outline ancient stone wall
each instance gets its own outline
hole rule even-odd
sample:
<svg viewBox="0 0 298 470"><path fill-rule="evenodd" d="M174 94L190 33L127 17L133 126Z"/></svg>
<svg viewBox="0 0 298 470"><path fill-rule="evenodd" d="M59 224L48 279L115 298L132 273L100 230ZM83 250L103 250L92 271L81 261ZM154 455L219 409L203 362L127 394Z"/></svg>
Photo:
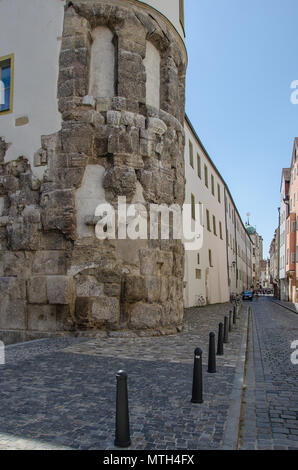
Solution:
<svg viewBox="0 0 298 470"><path fill-rule="evenodd" d="M182 242L178 240L98 240L95 235L94 212L97 204L105 201L116 207L118 196L126 196L128 202L139 202L147 206L151 203L184 204L184 111L186 55L182 41L168 23L157 13L133 3L120 0L87 0L69 2L66 8L60 58L58 87L59 109L62 115L62 129L56 134L42 137L41 147L34 157L35 166L47 166L42 182L35 177L28 161L23 156L17 156L15 161L5 163L6 141L0 139L0 196L4 198L4 205L0 219L0 313L0 329L21 332L28 338L55 332L132 329L144 334L168 334L181 329L183 318L183 283L184 255ZM93 33L101 25L112 31L115 54L114 97L90 96L90 82L94 90L94 78L89 75L97 68L91 65ZM147 40L160 52L160 110L146 104L146 70L144 61Z"/></svg>

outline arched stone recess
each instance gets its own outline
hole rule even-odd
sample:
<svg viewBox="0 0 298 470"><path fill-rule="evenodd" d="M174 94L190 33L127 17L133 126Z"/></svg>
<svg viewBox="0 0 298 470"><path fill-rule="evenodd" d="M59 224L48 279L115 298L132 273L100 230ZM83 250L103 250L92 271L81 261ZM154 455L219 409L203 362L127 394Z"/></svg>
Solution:
<svg viewBox="0 0 298 470"><path fill-rule="evenodd" d="M146 105L152 106L160 110L160 69L161 61L160 54L158 50L151 42L147 40L146 43L146 53L144 61L145 68L146 74Z"/></svg>
<svg viewBox="0 0 298 470"><path fill-rule="evenodd" d="M96 98L109 98L114 96L116 91L116 63L117 63L115 42L115 36L109 28L105 26L98 26L91 32L92 40L91 53L90 68L89 95L90 95Z"/></svg>

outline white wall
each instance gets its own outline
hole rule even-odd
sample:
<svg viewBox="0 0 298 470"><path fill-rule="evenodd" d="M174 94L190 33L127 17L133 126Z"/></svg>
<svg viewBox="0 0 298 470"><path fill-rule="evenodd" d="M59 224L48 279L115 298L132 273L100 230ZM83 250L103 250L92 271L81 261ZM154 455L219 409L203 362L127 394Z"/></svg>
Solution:
<svg viewBox="0 0 298 470"><path fill-rule="evenodd" d="M99 26L92 31L92 37L93 41L91 51L90 83L89 94L95 97L114 97L114 92L115 74L114 70L115 64L115 50L113 42L113 34L111 30L104 26Z"/></svg>
<svg viewBox="0 0 298 470"><path fill-rule="evenodd" d="M0 0L0 57L14 53L14 76L13 113L0 116L0 135L7 142L11 144L6 155L6 161L14 160L22 155L28 158L33 166L33 155L41 146L40 136L57 132L61 127L61 118L57 105L57 88L59 56L63 26L64 8L64 1L59 0ZM30 119L28 124L19 127L15 127L15 118L26 116ZM34 168L34 173L39 177L43 172L45 167Z"/></svg>
<svg viewBox="0 0 298 470"><path fill-rule="evenodd" d="M150 5L164 15L171 22L178 32L184 41L184 32L182 27L180 23L179 8L179 0L149 0L143 1L139 0L140 3L144 3ZM185 6L186 8L186 3Z"/></svg>

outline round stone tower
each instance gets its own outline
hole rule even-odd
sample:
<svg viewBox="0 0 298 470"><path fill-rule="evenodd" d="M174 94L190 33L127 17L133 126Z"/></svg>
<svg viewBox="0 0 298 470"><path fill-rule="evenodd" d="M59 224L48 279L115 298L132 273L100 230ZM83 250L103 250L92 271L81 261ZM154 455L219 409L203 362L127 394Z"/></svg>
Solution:
<svg viewBox="0 0 298 470"><path fill-rule="evenodd" d="M179 21L179 0L161 2L172 9L169 18L177 11L177 26L154 7L161 3L155 1L141 2L133 0L74 0L66 4L59 65L58 98L63 127L56 134L42 137L42 147L34 158L36 167L46 161L46 169L41 180L36 182L26 161L20 160L5 171L14 172L13 181L20 185L22 174L29 174L26 200L18 221L10 219L6 228L7 252L24 253L25 264L20 275L26 286L19 296L27 316L24 328L32 332L37 329L44 332L111 330L129 329L144 334L167 334L180 331L183 320L183 292L184 252L182 240L164 239L159 235L153 239L124 239L120 237L100 239L96 236L97 209L100 204L109 204L118 216L119 196L129 204L141 205L149 212L149 205L182 205L184 200L184 128L186 53ZM6 214L13 216L8 202Z"/></svg>

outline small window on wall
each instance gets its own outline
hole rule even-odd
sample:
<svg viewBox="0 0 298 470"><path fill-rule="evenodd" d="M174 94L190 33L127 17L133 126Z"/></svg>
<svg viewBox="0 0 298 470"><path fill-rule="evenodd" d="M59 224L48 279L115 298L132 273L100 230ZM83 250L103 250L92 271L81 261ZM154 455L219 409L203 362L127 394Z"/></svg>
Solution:
<svg viewBox="0 0 298 470"><path fill-rule="evenodd" d="M196 279L201 279L201 269L196 269Z"/></svg>
<svg viewBox="0 0 298 470"><path fill-rule="evenodd" d="M207 230L210 231L211 231L210 224L210 214L208 209L206 209L206 214L207 226Z"/></svg>
<svg viewBox="0 0 298 470"><path fill-rule="evenodd" d="M210 248L209 251L209 266L212 267L213 267L212 262L212 252Z"/></svg>
<svg viewBox="0 0 298 470"><path fill-rule="evenodd" d="M201 177L201 158L199 154L197 154L197 172L200 179Z"/></svg>
<svg viewBox="0 0 298 470"><path fill-rule="evenodd" d="M208 169L206 165L204 165L204 170L205 180L205 184L208 189Z"/></svg>
<svg viewBox="0 0 298 470"><path fill-rule="evenodd" d="M14 55L13 54L4 57L0 57L0 114L4 114L12 112L13 104L13 77Z"/></svg>
<svg viewBox="0 0 298 470"><path fill-rule="evenodd" d="M193 151L193 145L191 141L189 141L189 162L191 167L194 168L194 164Z"/></svg>
<svg viewBox="0 0 298 470"><path fill-rule="evenodd" d="M218 191L218 202L221 203L221 196L220 185L219 184L217 185Z"/></svg>
<svg viewBox="0 0 298 470"><path fill-rule="evenodd" d="M222 224L223 223L219 222L220 237L221 241L223 239L222 228Z"/></svg>
<svg viewBox="0 0 298 470"><path fill-rule="evenodd" d="M213 216L213 231L215 236L217 236L216 225L216 219L214 215Z"/></svg>
<svg viewBox="0 0 298 470"><path fill-rule="evenodd" d="M215 176L211 175L211 190L213 197L215 193L214 186L214 177Z"/></svg>
<svg viewBox="0 0 298 470"><path fill-rule="evenodd" d="M193 220L195 220L196 216L195 205L195 197L192 193L191 195L191 215Z"/></svg>

